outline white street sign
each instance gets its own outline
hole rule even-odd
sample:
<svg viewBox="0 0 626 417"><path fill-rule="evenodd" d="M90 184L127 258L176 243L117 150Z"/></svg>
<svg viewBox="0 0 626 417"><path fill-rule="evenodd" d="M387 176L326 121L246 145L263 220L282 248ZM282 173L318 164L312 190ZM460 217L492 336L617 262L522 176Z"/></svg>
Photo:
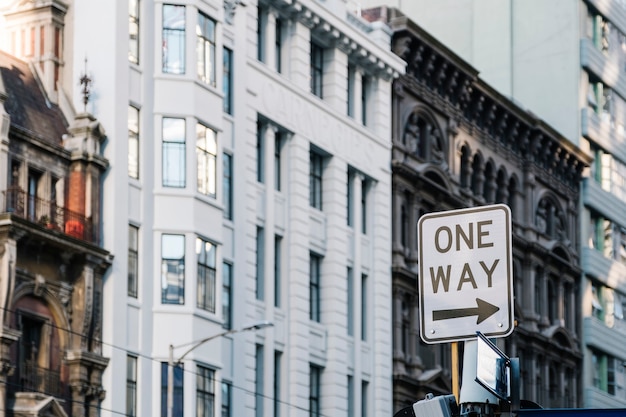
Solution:
<svg viewBox="0 0 626 417"><path fill-rule="evenodd" d="M475 339L477 330L489 338L508 336L514 330L512 258L511 215L509 206L501 204L426 214L418 220L419 270L418 284L420 315L420 333L423 341L432 344L471 339Z"/></svg>

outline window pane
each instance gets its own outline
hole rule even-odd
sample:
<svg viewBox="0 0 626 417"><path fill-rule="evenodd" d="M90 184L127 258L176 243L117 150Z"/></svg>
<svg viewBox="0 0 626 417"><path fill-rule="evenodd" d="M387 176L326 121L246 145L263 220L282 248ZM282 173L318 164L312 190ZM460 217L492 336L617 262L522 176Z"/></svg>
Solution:
<svg viewBox="0 0 626 417"><path fill-rule="evenodd" d="M162 263L161 267L162 299L163 304L184 304L184 258L185 248L184 235L168 235L164 234L162 237L162 244L161 251Z"/></svg>
<svg viewBox="0 0 626 417"><path fill-rule="evenodd" d="M216 176L217 178L216 163L217 145L216 132L198 123L197 128L197 158L198 192L210 196L215 197L216 193Z"/></svg>
<svg viewBox="0 0 626 417"><path fill-rule="evenodd" d="M231 323L232 317L231 307L232 293L231 287L232 277L232 270L233 266L227 263L223 263L223 282L222 303L223 327L226 329L232 329Z"/></svg>
<svg viewBox="0 0 626 417"><path fill-rule="evenodd" d="M129 237L128 260L128 296L137 298L138 292L138 228L131 225L129 225Z"/></svg>
<svg viewBox="0 0 626 417"><path fill-rule="evenodd" d="M139 0L129 0L129 61L138 65L139 61Z"/></svg>
<svg viewBox="0 0 626 417"><path fill-rule="evenodd" d="M183 381L184 381L183 377L184 369L181 363L173 368L174 385L173 394L173 416L184 416L183 399L184 390ZM168 380L168 362L161 362L161 417L167 417L167 402Z"/></svg>
<svg viewBox="0 0 626 417"><path fill-rule="evenodd" d="M163 16L162 67L163 73L181 74L185 74L185 6L175 5L163 5Z"/></svg>
<svg viewBox="0 0 626 417"><path fill-rule="evenodd" d="M233 220L233 209L232 200L233 196L232 157L231 155L224 153L223 156L223 200L224 210L223 215L226 219Z"/></svg>
<svg viewBox="0 0 626 417"><path fill-rule="evenodd" d="M222 382L222 408L221 417L231 417L231 388L230 384L226 382Z"/></svg>
<svg viewBox="0 0 626 417"><path fill-rule="evenodd" d="M186 182L185 169L185 119L163 118L163 168L163 186L168 187L184 187Z"/></svg>
<svg viewBox="0 0 626 417"><path fill-rule="evenodd" d="M232 103L233 98L232 95L232 78L233 68L232 51L227 48L223 48L223 93L224 97L223 102L223 111L228 114L233 114Z"/></svg>
<svg viewBox="0 0 626 417"><path fill-rule="evenodd" d="M137 414L137 358L133 356L127 355L127 365L126 388L126 415L129 417L135 417Z"/></svg>
<svg viewBox="0 0 626 417"><path fill-rule="evenodd" d="M197 64L198 76L203 82L215 86L215 22L211 19L202 13L198 13L198 24L196 28L197 40Z"/></svg>
<svg viewBox="0 0 626 417"><path fill-rule="evenodd" d="M198 366L196 381L196 405L197 409L196 414L197 417L214 417L215 386L214 371L210 369Z"/></svg>
<svg viewBox="0 0 626 417"><path fill-rule="evenodd" d="M139 110L133 106L129 106L128 109L128 175L132 178L139 179Z"/></svg>
<svg viewBox="0 0 626 417"><path fill-rule="evenodd" d="M216 261L216 246L209 242L196 238L197 272L197 307L215 314L216 295L215 297L216 287L216 271L215 267Z"/></svg>

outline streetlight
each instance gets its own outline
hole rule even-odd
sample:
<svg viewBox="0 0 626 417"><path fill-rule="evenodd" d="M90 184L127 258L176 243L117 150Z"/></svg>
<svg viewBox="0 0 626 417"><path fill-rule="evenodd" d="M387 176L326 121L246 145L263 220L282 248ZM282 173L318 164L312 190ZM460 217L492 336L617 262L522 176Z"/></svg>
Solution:
<svg viewBox="0 0 626 417"><path fill-rule="evenodd" d="M238 329L231 329L205 338L180 345L174 346L170 343L169 348L168 373L167 400L167 417L173 417L173 397L174 389L173 385L174 375L173 369L184 359L186 355L203 344L209 341L226 335L245 331L256 330L271 326L273 326L273 323L269 321L263 321ZM192 345L186 352L175 361L174 360L174 349L183 347Z"/></svg>

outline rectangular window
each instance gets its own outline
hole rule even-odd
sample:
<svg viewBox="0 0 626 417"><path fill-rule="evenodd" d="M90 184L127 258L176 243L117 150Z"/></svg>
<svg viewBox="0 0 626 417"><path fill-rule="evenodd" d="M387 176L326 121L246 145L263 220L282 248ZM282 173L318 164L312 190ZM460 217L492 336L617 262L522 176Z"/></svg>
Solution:
<svg viewBox="0 0 626 417"><path fill-rule="evenodd" d="M278 17L275 22L275 38L276 70L278 73L282 73L282 20Z"/></svg>
<svg viewBox="0 0 626 417"><path fill-rule="evenodd" d="M362 381L361 394L361 401L362 417L367 417L368 413L367 414L368 408L368 381Z"/></svg>
<svg viewBox="0 0 626 417"><path fill-rule="evenodd" d="M354 101L355 89L356 69L354 65L348 63L347 78L347 116L354 118L355 114L355 105Z"/></svg>
<svg viewBox="0 0 626 417"><path fill-rule="evenodd" d="M41 193L41 180L43 176L41 172L30 169L28 170L27 187L27 215L29 220L34 221L39 221L39 217L41 209L41 205L40 201L42 196Z"/></svg>
<svg viewBox="0 0 626 417"><path fill-rule="evenodd" d="M217 168L216 166L217 154L217 135L215 131L203 125L198 123L196 129L197 145L196 149L197 157L197 182L198 192L212 197L216 197Z"/></svg>
<svg viewBox="0 0 626 417"><path fill-rule="evenodd" d="M314 365L310 365L310 403L309 407L310 413L310 417L319 417L321 414L321 408L320 404L321 400L321 368Z"/></svg>
<svg viewBox="0 0 626 417"><path fill-rule="evenodd" d="M173 409L172 416L184 416L183 400L184 388L183 381L184 369L182 364L179 364L173 367L173 378L174 380L172 409ZM168 368L169 366L167 362L161 362L161 417L167 417L168 395Z"/></svg>
<svg viewBox="0 0 626 417"><path fill-rule="evenodd" d="M223 283L222 302L223 328L228 329L232 329L232 311L231 307L232 303L232 282L233 266L228 263L223 263L223 274L222 279Z"/></svg>
<svg viewBox="0 0 626 417"><path fill-rule="evenodd" d="M261 227L257 227L256 242L256 254L257 258L256 267L256 300L264 300L264 258L265 253L264 240L264 229Z"/></svg>
<svg viewBox="0 0 626 417"><path fill-rule="evenodd" d="M281 255L282 237L275 234L274 245L274 303L275 307L281 307Z"/></svg>
<svg viewBox="0 0 626 417"><path fill-rule="evenodd" d="M223 78L222 82L223 94L223 111L228 114L233 115L233 51L227 48L223 48Z"/></svg>
<svg viewBox="0 0 626 417"><path fill-rule="evenodd" d="M185 235L163 234L161 242L161 278L162 300L162 304L184 304L184 270L185 262L184 258L185 252Z"/></svg>
<svg viewBox="0 0 626 417"><path fill-rule="evenodd" d="M276 191L281 191L281 154L282 140L282 136L281 132L276 132L275 135L274 161L274 168L275 172L274 181L274 187Z"/></svg>
<svg viewBox="0 0 626 417"><path fill-rule="evenodd" d="M324 49L318 44L314 42L311 42L310 59L310 84L311 92L318 97L323 98L323 79Z"/></svg>
<svg viewBox="0 0 626 417"><path fill-rule="evenodd" d="M177 74L185 74L185 6L164 4L163 6L162 59L162 70L164 73Z"/></svg>
<svg viewBox="0 0 626 417"><path fill-rule="evenodd" d="M280 395L281 387L281 364L282 352L276 350L274 353L274 390L273 394L274 400L274 417L280 417L281 393Z"/></svg>
<svg viewBox="0 0 626 417"><path fill-rule="evenodd" d="M354 172L349 167L347 175L347 225L351 227L354 225L354 201L353 203L354 195Z"/></svg>
<svg viewBox="0 0 626 417"><path fill-rule="evenodd" d="M367 338L367 327L368 323L367 316L368 309L367 300L367 293L368 295L367 286L368 282L367 281L368 275L362 274L361 279L361 339L366 342Z"/></svg>
<svg viewBox="0 0 626 417"><path fill-rule="evenodd" d="M353 270L350 266L347 269L347 300L346 304L347 312L347 331L348 335L353 336L354 334L354 299L353 290L354 286L353 279Z"/></svg>
<svg viewBox="0 0 626 417"><path fill-rule="evenodd" d="M197 368L196 381L196 417L214 417L215 401L215 371L206 367L198 366Z"/></svg>
<svg viewBox="0 0 626 417"><path fill-rule="evenodd" d="M233 220L233 168L232 155L223 152L223 204L224 206L223 217L229 220Z"/></svg>
<svg viewBox="0 0 626 417"><path fill-rule="evenodd" d="M222 382L221 387L222 385L221 413L221 417L232 417L231 408L231 384L227 382Z"/></svg>
<svg viewBox="0 0 626 417"><path fill-rule="evenodd" d="M197 238L196 243L197 269L197 307L215 314L216 298L216 246L210 242Z"/></svg>
<svg viewBox="0 0 626 417"><path fill-rule="evenodd" d="M319 154L315 152L311 151L310 156L310 206L320 210L322 210L322 183L323 161L323 157Z"/></svg>
<svg viewBox="0 0 626 417"><path fill-rule="evenodd" d="M317 322L321 322L320 301L320 291L321 269L321 257L314 254L310 254L310 319Z"/></svg>
<svg viewBox="0 0 626 417"><path fill-rule="evenodd" d="M129 297L137 298L138 294L138 234L139 228L129 224L128 249L128 284L127 293Z"/></svg>
<svg viewBox="0 0 626 417"><path fill-rule="evenodd" d="M199 11L198 16L198 23L196 31L197 35L197 65L198 77L204 82L213 86L216 86L215 77L216 66L215 59L216 50L215 41L215 21Z"/></svg>
<svg viewBox="0 0 626 417"><path fill-rule="evenodd" d="M367 205L368 183L364 179L361 183L361 212L362 234L367 234Z"/></svg>
<svg viewBox="0 0 626 417"><path fill-rule="evenodd" d="M129 0L129 50L128 54L129 61L135 64L139 63L139 0Z"/></svg>
<svg viewBox="0 0 626 417"><path fill-rule="evenodd" d="M369 77L363 75L361 79L361 120L363 125L366 126L368 125L368 107L369 85L370 87Z"/></svg>
<svg viewBox="0 0 626 417"><path fill-rule="evenodd" d="M355 417L354 404L354 383L352 375L348 375L347 378L347 417Z"/></svg>
<svg viewBox="0 0 626 417"><path fill-rule="evenodd" d="M137 417L137 357L131 355L127 355L127 362L126 385L126 415L129 417Z"/></svg>
<svg viewBox="0 0 626 417"><path fill-rule="evenodd" d="M258 344L256 345L255 358L256 365L255 376L255 405L256 410L255 417L263 417L263 411L264 383L264 350L263 345Z"/></svg>
<svg viewBox="0 0 626 417"><path fill-rule="evenodd" d="M162 185L165 187L171 187L184 188L186 184L186 160L185 156L186 148L186 139L185 119L177 118L163 118L162 123L162 135L163 139L162 160L163 167L162 168Z"/></svg>
<svg viewBox="0 0 626 417"><path fill-rule="evenodd" d="M265 9L260 5L257 8L257 60L265 63L265 34L267 23L267 13Z"/></svg>
<svg viewBox="0 0 626 417"><path fill-rule="evenodd" d="M128 174L130 178L139 179L139 110L133 106L129 106L128 109Z"/></svg>
<svg viewBox="0 0 626 417"><path fill-rule="evenodd" d="M265 178L264 177L264 134L267 127L262 124L261 122L257 122L257 141L256 145L257 167L257 181L260 183L264 183Z"/></svg>

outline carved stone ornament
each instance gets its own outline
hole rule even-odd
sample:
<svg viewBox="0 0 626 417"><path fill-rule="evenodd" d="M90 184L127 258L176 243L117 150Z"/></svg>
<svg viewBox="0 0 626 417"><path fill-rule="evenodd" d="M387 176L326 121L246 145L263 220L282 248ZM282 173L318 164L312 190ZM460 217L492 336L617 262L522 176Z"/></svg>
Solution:
<svg viewBox="0 0 626 417"><path fill-rule="evenodd" d="M243 2L241 1L243 0L224 0L224 7L225 15L224 13L225 22L228 24L232 25L233 23L234 16L236 7Z"/></svg>

